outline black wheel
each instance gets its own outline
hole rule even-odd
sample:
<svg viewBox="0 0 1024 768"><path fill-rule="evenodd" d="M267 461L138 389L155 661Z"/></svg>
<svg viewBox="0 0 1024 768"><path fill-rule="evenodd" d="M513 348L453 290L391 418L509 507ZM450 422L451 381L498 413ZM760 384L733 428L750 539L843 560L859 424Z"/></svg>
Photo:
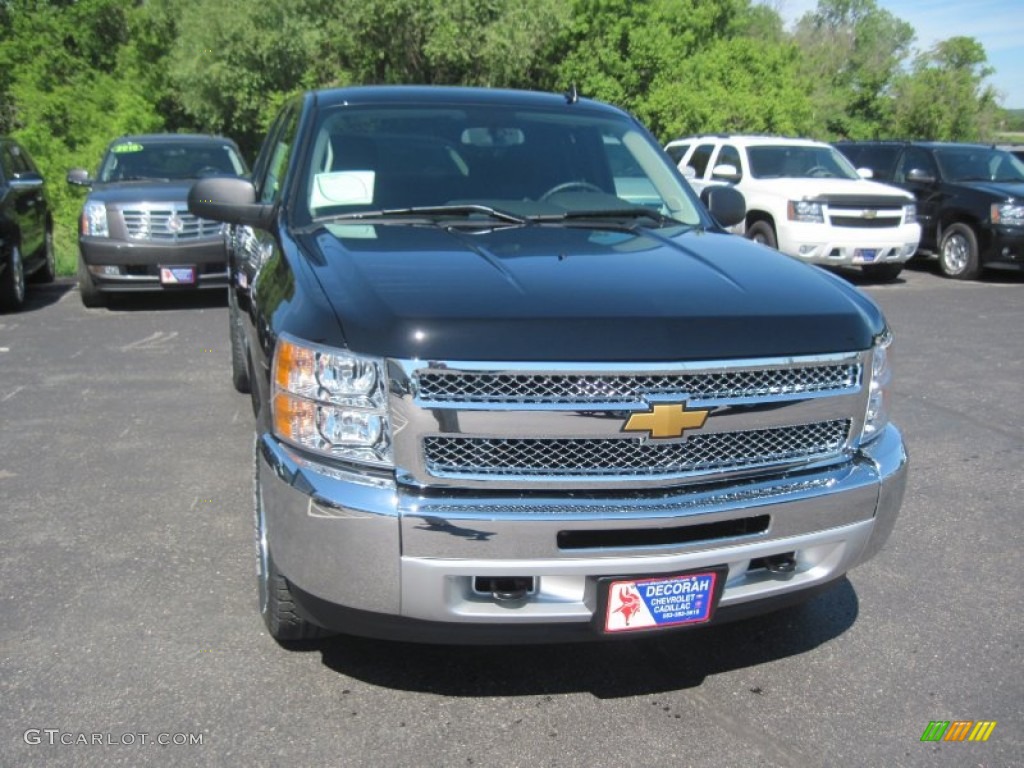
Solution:
<svg viewBox="0 0 1024 768"><path fill-rule="evenodd" d="M83 305L88 308L96 308L104 306L105 302L105 297L96 287L81 256L79 256L77 277L80 296Z"/></svg>
<svg viewBox="0 0 1024 768"><path fill-rule="evenodd" d="M24 267L19 245L11 244L3 256L6 267L0 279L0 307L7 311L18 311L23 307L26 289Z"/></svg>
<svg viewBox="0 0 1024 768"><path fill-rule="evenodd" d="M260 486L260 466L257 440L254 456L254 504L255 534L258 568L259 608L270 635L279 641L306 640L328 637L336 634L305 619L297 613L289 582L277 569L272 557L267 539L265 511Z"/></svg>
<svg viewBox="0 0 1024 768"><path fill-rule="evenodd" d="M968 225L961 223L955 223L946 228L942 233L939 256L939 263L940 269L945 276L956 279L969 280L977 277L981 270L977 238L973 229Z"/></svg>
<svg viewBox="0 0 1024 768"><path fill-rule="evenodd" d="M877 264L863 266L863 271L866 276L875 281L882 282L890 282L895 280L902 271L904 264Z"/></svg>
<svg viewBox="0 0 1024 768"><path fill-rule="evenodd" d="M250 380L244 341L244 330L233 285L228 287L229 327L231 350L232 376L233 387L240 393L250 393Z"/></svg>
<svg viewBox="0 0 1024 768"><path fill-rule="evenodd" d="M777 241L774 229L768 222L762 221L757 221L750 225L746 231L745 236L749 239L775 249L777 248Z"/></svg>
<svg viewBox="0 0 1024 768"><path fill-rule="evenodd" d="M45 237L45 256L44 265L33 274L31 278L32 282L44 284L45 283L51 283L55 280L56 274L55 256L54 249L52 228L48 228Z"/></svg>

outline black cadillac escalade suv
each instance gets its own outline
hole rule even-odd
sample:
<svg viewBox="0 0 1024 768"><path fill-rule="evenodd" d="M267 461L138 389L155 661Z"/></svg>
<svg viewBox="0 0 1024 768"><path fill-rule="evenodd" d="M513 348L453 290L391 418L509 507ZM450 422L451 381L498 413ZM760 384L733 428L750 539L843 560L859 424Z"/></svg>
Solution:
<svg viewBox="0 0 1024 768"><path fill-rule="evenodd" d="M188 195L194 215L234 223L230 260L236 386L250 388L256 413L255 518L261 612L273 637L304 638L331 631L437 642L543 642L664 632L763 611L810 596L877 552L890 533L902 499L908 463L900 433L888 420L891 334L878 307L842 279L724 231L744 216L742 196L732 188L709 187L703 205L642 124L618 109L567 94L429 87L365 87L307 93L288 103L270 129L251 179L200 179Z"/></svg>
<svg viewBox="0 0 1024 768"><path fill-rule="evenodd" d="M941 272L950 278L973 279L985 268L1024 269L1024 163L1008 151L987 145L931 142L866 141L837 143L836 147L846 155L856 167L870 169L875 180L890 183L912 192L917 197L917 215L922 228L921 251L937 256Z"/></svg>

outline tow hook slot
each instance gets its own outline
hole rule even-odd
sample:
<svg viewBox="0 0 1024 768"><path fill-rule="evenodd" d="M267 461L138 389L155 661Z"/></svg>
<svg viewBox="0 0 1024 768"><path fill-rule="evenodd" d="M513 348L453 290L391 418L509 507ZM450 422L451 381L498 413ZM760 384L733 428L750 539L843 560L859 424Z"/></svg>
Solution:
<svg viewBox="0 0 1024 768"><path fill-rule="evenodd" d="M490 594L493 599L499 602L506 602L520 600L535 591L534 577L474 577L474 591L485 594Z"/></svg>
<svg viewBox="0 0 1024 768"><path fill-rule="evenodd" d="M779 574L789 574L794 572L796 567L795 552L789 552L765 558L765 567L770 573Z"/></svg>

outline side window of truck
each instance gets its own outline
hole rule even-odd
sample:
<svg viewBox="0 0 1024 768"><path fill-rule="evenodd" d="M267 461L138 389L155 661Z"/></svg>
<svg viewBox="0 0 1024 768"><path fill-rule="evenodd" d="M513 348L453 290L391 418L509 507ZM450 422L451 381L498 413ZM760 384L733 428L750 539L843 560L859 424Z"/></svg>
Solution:
<svg viewBox="0 0 1024 768"><path fill-rule="evenodd" d="M937 166L929 153L922 149L915 147L910 147L905 151L898 164L894 178L896 182L902 183L906 182L908 173L912 170L921 170L934 177L938 177Z"/></svg>
<svg viewBox="0 0 1024 768"><path fill-rule="evenodd" d="M714 144L701 144L693 152L687 164L694 170L697 179L703 179L714 148Z"/></svg>
<svg viewBox="0 0 1024 768"><path fill-rule="evenodd" d="M715 167L726 165L732 165L736 170L736 175L725 179L732 183L737 183L741 181L743 177L743 172L739 150L735 146L729 145L723 145L715 161Z"/></svg>
<svg viewBox="0 0 1024 768"><path fill-rule="evenodd" d="M276 134L268 146L270 152L266 158L261 156L257 162L257 171L259 175L254 177L259 201L263 203L271 203L279 200L283 177L287 171L297 125L299 111L294 103L279 119L275 128Z"/></svg>

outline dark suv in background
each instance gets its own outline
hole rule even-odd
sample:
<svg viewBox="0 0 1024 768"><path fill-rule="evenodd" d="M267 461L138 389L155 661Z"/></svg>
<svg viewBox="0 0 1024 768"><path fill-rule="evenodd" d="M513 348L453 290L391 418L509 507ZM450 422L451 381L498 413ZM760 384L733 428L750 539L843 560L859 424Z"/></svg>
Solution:
<svg viewBox="0 0 1024 768"><path fill-rule="evenodd" d="M67 176L68 184L91 187L80 218L78 279L81 298L86 307L102 306L107 292L180 290L226 287L227 269L223 224L198 218L187 211L186 196L195 179L206 176L240 176L248 171L236 144L229 139L214 136L179 134L155 134L120 137L111 143L104 155L95 179L84 169L72 169Z"/></svg>
<svg viewBox="0 0 1024 768"><path fill-rule="evenodd" d="M38 282L52 282L55 276L53 241L53 221L44 187L44 180L27 152L12 139L0 137L0 311L16 311L24 304L27 275Z"/></svg>
<svg viewBox="0 0 1024 768"><path fill-rule="evenodd" d="M869 142L842 142L835 144L856 167L870 169L874 179L892 184L912 192L918 198L917 213L922 230L921 250L936 256L942 273L950 278L973 279L985 268L1024 269L1024 164L1010 152L987 145L928 142L873 141Z"/></svg>

